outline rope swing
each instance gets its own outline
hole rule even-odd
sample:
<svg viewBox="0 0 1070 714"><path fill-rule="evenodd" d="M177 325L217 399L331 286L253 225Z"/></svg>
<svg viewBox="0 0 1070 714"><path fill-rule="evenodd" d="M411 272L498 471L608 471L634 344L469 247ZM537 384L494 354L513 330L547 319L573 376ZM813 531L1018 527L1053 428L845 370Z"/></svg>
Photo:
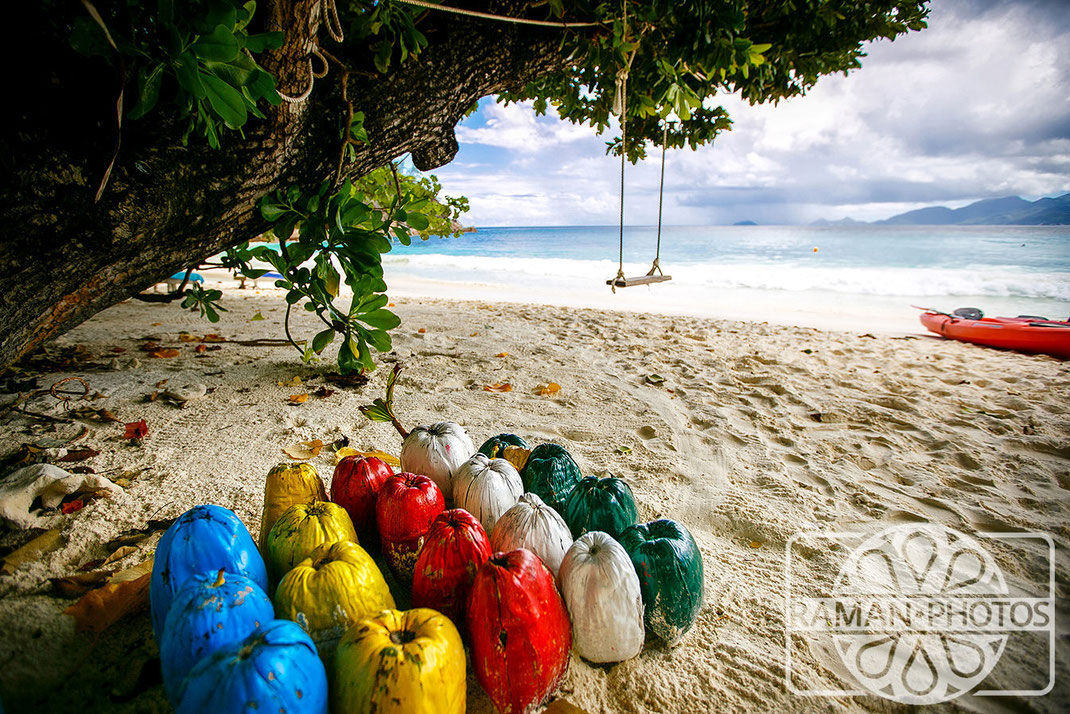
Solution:
<svg viewBox="0 0 1070 714"><path fill-rule="evenodd" d="M606 281L615 295L617 287L623 288L672 280L670 276L664 274L660 266L660 241L664 184L665 158L667 139L668 123L664 125L662 148L656 254L650 270L643 276L627 278L623 271L623 245L625 190L626 136L627 119L626 112L626 95L628 74L637 49L632 50L627 63L617 74L613 111L619 115L621 126L621 160L619 250L618 272L615 277ZM624 27L627 34L627 5L625 1L624 6Z"/></svg>

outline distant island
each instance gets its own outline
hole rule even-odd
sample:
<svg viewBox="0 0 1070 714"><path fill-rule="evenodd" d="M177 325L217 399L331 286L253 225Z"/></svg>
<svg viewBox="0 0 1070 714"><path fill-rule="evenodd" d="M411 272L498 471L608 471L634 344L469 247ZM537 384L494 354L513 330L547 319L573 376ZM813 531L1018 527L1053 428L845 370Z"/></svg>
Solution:
<svg viewBox="0 0 1070 714"><path fill-rule="evenodd" d="M1044 198L1031 202L1016 196L982 200L958 209L951 209L943 206L929 207L903 213L884 220L871 222L872 225L1070 225L1070 193L1058 197ZM849 225L867 223L848 218L833 221L820 219L810 224L816 226Z"/></svg>

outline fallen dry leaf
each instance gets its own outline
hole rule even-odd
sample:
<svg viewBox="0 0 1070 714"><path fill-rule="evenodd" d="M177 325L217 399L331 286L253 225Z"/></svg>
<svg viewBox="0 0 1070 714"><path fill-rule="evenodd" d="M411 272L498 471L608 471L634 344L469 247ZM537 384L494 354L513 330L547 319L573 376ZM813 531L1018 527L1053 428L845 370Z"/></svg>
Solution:
<svg viewBox="0 0 1070 714"><path fill-rule="evenodd" d="M62 505L61 510L62 514L67 515L80 511L84 506L84 500L77 498Z"/></svg>
<svg viewBox="0 0 1070 714"><path fill-rule="evenodd" d="M535 394L541 396L549 396L555 394L561 390L561 386L553 381L548 383L537 385L534 391Z"/></svg>
<svg viewBox="0 0 1070 714"><path fill-rule="evenodd" d="M306 403L309 397L308 393L304 393L300 394L290 395L289 400L290 404L301 404Z"/></svg>
<svg viewBox="0 0 1070 714"><path fill-rule="evenodd" d="M180 354L179 350L172 348L161 348L149 352L149 356L152 358L171 358L178 357Z"/></svg>
<svg viewBox="0 0 1070 714"><path fill-rule="evenodd" d="M89 447L81 447L69 450L65 455L55 460L58 462L74 462L83 461L99 454L100 452Z"/></svg>
<svg viewBox="0 0 1070 714"><path fill-rule="evenodd" d="M501 358L508 357L510 353L502 351L504 352L502 352L497 354L496 357Z"/></svg>
<svg viewBox="0 0 1070 714"><path fill-rule="evenodd" d="M228 342L227 338L218 334L214 333L209 333L204 336L202 342L213 343Z"/></svg>
<svg viewBox="0 0 1070 714"><path fill-rule="evenodd" d="M195 352L202 354L207 352L208 348L205 344L198 344L195 348Z"/></svg>
<svg viewBox="0 0 1070 714"><path fill-rule="evenodd" d="M348 447L340 447L335 454L336 463L346 456L374 457L383 461L392 466L400 467L400 461L397 457L385 452L376 450L368 451L361 451Z"/></svg>
<svg viewBox="0 0 1070 714"><path fill-rule="evenodd" d="M56 528L45 532L31 540L5 557L0 570L4 574L10 574L23 565L38 560L43 556L60 548L65 543L60 530Z"/></svg>
<svg viewBox="0 0 1070 714"><path fill-rule="evenodd" d="M292 379L284 381L277 382L277 385L281 387L301 385L302 383L301 377L299 375L295 375Z"/></svg>
<svg viewBox="0 0 1070 714"><path fill-rule="evenodd" d="M479 335L478 331L477 331L470 334L470 337L475 337Z"/></svg>
<svg viewBox="0 0 1070 714"><path fill-rule="evenodd" d="M328 389L324 386L320 386L313 392L314 396L321 398L326 398L330 396L335 393L335 390Z"/></svg>
<svg viewBox="0 0 1070 714"><path fill-rule="evenodd" d="M262 321L266 319L259 310L252 318L249 319L252 321Z"/></svg>
<svg viewBox="0 0 1070 714"><path fill-rule="evenodd" d="M151 574L153 566L153 557L150 557L139 564L115 573L109 580L109 584L116 584L124 582L128 582L136 580L145 574Z"/></svg>
<svg viewBox="0 0 1070 714"><path fill-rule="evenodd" d="M388 307L395 307L395 303L392 302L388 304Z"/></svg>
<svg viewBox="0 0 1070 714"><path fill-rule="evenodd" d="M135 531L133 532L127 532L107 542L104 547L109 551L118 549L125 546L133 546L149 538L150 532Z"/></svg>
<svg viewBox="0 0 1070 714"><path fill-rule="evenodd" d="M133 440L139 440L145 438L148 432L146 420L143 419L135 422L125 423L125 431L123 437L124 439Z"/></svg>
<svg viewBox="0 0 1070 714"><path fill-rule="evenodd" d="M49 579L54 593L62 597L71 598L79 597L105 583L110 575L111 571L95 571L87 573L81 573L66 577Z"/></svg>
<svg viewBox="0 0 1070 714"><path fill-rule="evenodd" d="M752 548L759 548L763 545L762 544L761 542L752 540L748 545Z"/></svg>
<svg viewBox="0 0 1070 714"><path fill-rule="evenodd" d="M420 328L416 331L420 334L424 334L426 333L426 329L424 328Z"/></svg>
<svg viewBox="0 0 1070 714"><path fill-rule="evenodd" d="M282 450L286 455L295 460L307 460L313 458L319 454L324 444L321 440L317 439L316 440L301 442L293 446L285 447Z"/></svg>
<svg viewBox="0 0 1070 714"><path fill-rule="evenodd" d="M179 338L180 342L199 342L200 338L191 334L187 333L180 333Z"/></svg>
<svg viewBox="0 0 1070 714"><path fill-rule="evenodd" d="M110 583L85 594L75 603L64 610L64 614L74 617L76 632L90 631L99 634L123 617L142 608L148 603L149 587L151 576L151 570L141 575L136 579L115 582L115 577Z"/></svg>
<svg viewBox="0 0 1070 714"><path fill-rule="evenodd" d="M483 389L484 391L500 393L501 392L508 392L512 391L512 385L507 382L505 383L496 383L492 385L484 385Z"/></svg>
<svg viewBox="0 0 1070 714"><path fill-rule="evenodd" d="M557 699L545 707L544 714L589 714L586 710L580 708L563 699Z"/></svg>
<svg viewBox="0 0 1070 714"><path fill-rule="evenodd" d="M137 547L133 545L125 545L118 548L106 558L103 564L105 566L115 562L129 555L138 551Z"/></svg>

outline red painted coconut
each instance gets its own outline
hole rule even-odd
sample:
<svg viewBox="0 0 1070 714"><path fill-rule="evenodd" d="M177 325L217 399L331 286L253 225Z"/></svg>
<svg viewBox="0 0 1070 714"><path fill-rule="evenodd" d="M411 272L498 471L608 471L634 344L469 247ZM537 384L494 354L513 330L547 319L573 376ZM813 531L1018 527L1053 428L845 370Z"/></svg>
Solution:
<svg viewBox="0 0 1070 714"><path fill-rule="evenodd" d="M445 507L443 494L435 482L426 476L403 472L386 480L381 487L376 503L376 517L383 555L391 569L402 583L411 583L413 571L417 558L432 523Z"/></svg>
<svg viewBox="0 0 1070 714"><path fill-rule="evenodd" d="M467 511L458 508L445 511L437 516L430 529L417 559L413 578L412 599L413 607L425 607L440 611L460 626L464 621L466 600L472 581L481 565L492 555L488 537L479 521Z"/></svg>
<svg viewBox="0 0 1070 714"><path fill-rule="evenodd" d="M343 457L335 468L331 488L331 500L340 505L348 512L362 543L366 542L368 536L372 535L377 538L378 534L376 523L376 500L383 483L394 475L392 468L386 462L374 457L354 456Z"/></svg>
<svg viewBox="0 0 1070 714"><path fill-rule="evenodd" d="M468 600L467 621L472 643L472 661L479 682L502 714L523 714L533 710L557 689L567 669L571 639L569 616L552 574L537 556L524 548L505 553L496 553L477 571Z"/></svg>

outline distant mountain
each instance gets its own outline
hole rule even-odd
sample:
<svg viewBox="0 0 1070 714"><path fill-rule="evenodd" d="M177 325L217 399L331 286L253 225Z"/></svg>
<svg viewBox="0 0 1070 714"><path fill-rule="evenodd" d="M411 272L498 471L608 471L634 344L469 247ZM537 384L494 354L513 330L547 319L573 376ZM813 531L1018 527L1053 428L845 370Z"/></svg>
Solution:
<svg viewBox="0 0 1070 714"><path fill-rule="evenodd" d="M1044 198L1031 202L1016 196L982 200L958 209L952 209L941 206L924 208L900 214L884 220L872 222L877 225L1070 225L1070 193L1058 197ZM843 225L857 222L850 219L842 219L838 221L816 221L811 225Z"/></svg>
<svg viewBox="0 0 1070 714"><path fill-rule="evenodd" d="M731 224L734 226L755 226L758 224L751 220L743 220Z"/></svg>

